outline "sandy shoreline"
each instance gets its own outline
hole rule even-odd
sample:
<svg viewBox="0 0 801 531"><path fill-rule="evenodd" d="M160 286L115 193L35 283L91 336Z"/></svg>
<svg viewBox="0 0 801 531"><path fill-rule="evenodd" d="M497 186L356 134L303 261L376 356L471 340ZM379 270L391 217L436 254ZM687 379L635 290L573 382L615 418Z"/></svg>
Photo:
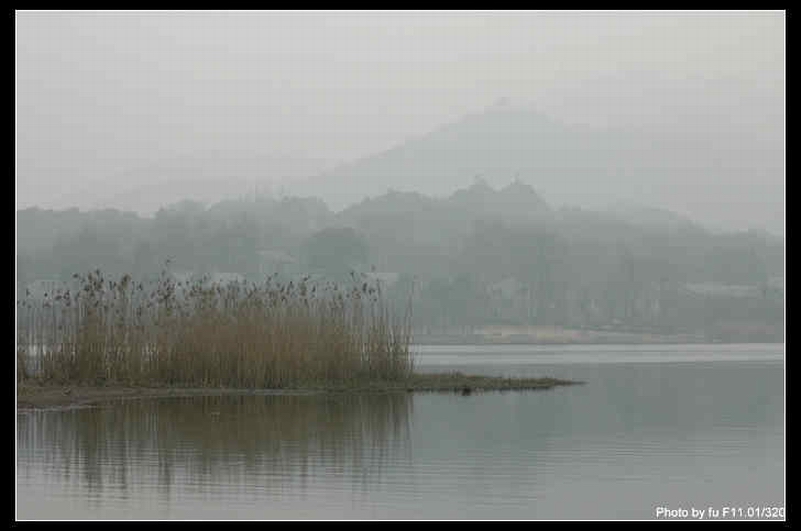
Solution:
<svg viewBox="0 0 801 531"><path fill-rule="evenodd" d="M524 390L541 390L563 385L570 385L583 383L549 378L528 379L498 378L457 374L434 374L416 375L406 382L375 383L350 387L328 387L289 389L186 388L158 387L58 385L17 384L17 410L57 407L72 407L92 404L109 400L136 398L182 397L190 396L261 395L312 394L334 392L457 392L463 394L485 391Z"/></svg>
<svg viewBox="0 0 801 531"><path fill-rule="evenodd" d="M17 390L17 409L24 409L73 406L86 405L111 400L131 398L147 398L170 397L216 395L244 395L297 394L310 393L315 391L233 389L219 388L178 388L156 387L124 387L110 386L106 387L90 386L36 385L18 385Z"/></svg>

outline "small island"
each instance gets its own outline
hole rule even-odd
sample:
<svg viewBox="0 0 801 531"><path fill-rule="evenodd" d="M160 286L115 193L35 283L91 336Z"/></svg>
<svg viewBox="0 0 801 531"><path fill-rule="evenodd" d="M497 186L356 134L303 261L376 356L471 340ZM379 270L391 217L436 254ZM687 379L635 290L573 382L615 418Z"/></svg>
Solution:
<svg viewBox="0 0 801 531"><path fill-rule="evenodd" d="M416 371L410 345L410 307L400 317L383 301L380 287L355 278L348 288L334 282L322 287L301 282L280 284L269 278L261 285L240 283L216 284L203 279L190 283L177 282L165 274L148 286L134 282L128 274L110 281L98 270L85 276L76 275L73 289L56 290L41 300L22 299L18 307L17 398L19 408L79 405L115 398L233 394L353 392L452 392L464 395L485 391L538 390L579 383L551 378L516 378L467 375L457 372L423 374Z"/></svg>
<svg viewBox="0 0 801 531"><path fill-rule="evenodd" d="M17 385L17 408L25 409L82 406L113 399L176 397L212 395L263 395L355 392L360 393L411 392L439 392L458 393L464 396L487 391L521 391L544 390L558 386L580 384L584 382L544 378L509 378L465 375L457 372L440 374L414 374L404 381L374 382L351 386L347 385L312 386L294 389L261 389L160 387L128 386L109 385L105 386L48 384L31 382Z"/></svg>

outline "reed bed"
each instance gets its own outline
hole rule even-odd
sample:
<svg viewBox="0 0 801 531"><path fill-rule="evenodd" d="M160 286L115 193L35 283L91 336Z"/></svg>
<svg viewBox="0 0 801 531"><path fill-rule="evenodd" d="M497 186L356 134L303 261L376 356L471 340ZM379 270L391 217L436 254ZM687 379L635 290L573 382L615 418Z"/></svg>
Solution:
<svg viewBox="0 0 801 531"><path fill-rule="evenodd" d="M383 299L380 287L353 277L351 286L307 281L281 283L271 276L262 283L211 284L206 277L192 282L178 282L164 272L158 279L145 283L133 281L127 274L118 279L106 279L100 271L74 276L74 285L40 297L27 296L18 303L17 381L59 384L261 388L298 388L323 385L358 386L373 381L403 381L413 373L413 358L410 352L410 310L399 316Z"/></svg>

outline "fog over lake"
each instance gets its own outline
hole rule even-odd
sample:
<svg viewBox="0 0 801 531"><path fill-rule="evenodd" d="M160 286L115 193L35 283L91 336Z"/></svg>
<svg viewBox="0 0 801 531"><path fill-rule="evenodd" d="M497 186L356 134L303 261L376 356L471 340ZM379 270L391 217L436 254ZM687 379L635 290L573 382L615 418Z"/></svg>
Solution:
<svg viewBox="0 0 801 531"><path fill-rule="evenodd" d="M655 520L657 507L696 509L716 508L783 507L785 493L783 440L782 349L769 344L702 347L604 348L592 360L593 348L417 347L420 365L426 370L448 370L523 375L551 374L588 381L585 385L548 391L490 392L469 396L430 393L418 394L217 396L110 401L93 407L24 411L19 414L18 512L24 519L339 519Z"/></svg>
<svg viewBox="0 0 801 531"><path fill-rule="evenodd" d="M16 12L17 207L88 208L116 207L151 212L192 193L207 201L258 189L278 193L300 178L326 175L343 164L341 186L347 187L349 164L377 155L498 104L544 114L558 125L624 139L617 149L595 141L556 147L583 152L627 149L636 160L633 169L616 168L587 194L587 176L568 189L559 183L574 173L511 158L489 175L487 167L461 161L477 146L456 142L446 166L421 164L431 175L408 175L410 191L426 180L446 179L439 188L448 193L469 184L476 173L506 185L516 174L557 205L593 206L633 199L727 229L761 228L783 235L784 163L785 25L783 12L352 12ZM374 188L329 198L337 209L390 188L401 188L397 182L383 182L380 171ZM512 129L505 129L499 143L519 143ZM633 134L642 144L624 140ZM490 145L487 157L499 157Z"/></svg>
<svg viewBox="0 0 801 531"><path fill-rule="evenodd" d="M102 11L15 10L15 226L16 518L23 520L784 520L786 404L785 11L290 11L248 10Z"/></svg>

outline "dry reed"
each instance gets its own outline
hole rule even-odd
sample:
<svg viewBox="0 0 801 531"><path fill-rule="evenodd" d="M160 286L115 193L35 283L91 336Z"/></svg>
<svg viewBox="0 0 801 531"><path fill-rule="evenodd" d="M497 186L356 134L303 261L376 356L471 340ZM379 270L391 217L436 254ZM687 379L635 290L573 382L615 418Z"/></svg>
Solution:
<svg viewBox="0 0 801 531"><path fill-rule="evenodd" d="M270 276L262 284L246 283L212 284L205 278L185 283L176 281L164 272L157 280L144 284L124 275L116 280L107 280L99 270L84 276L75 275L73 290L66 288L38 297L27 297L18 303L17 381L35 380L44 383L65 384L267 388L295 388L320 385L360 385L374 381L403 381L413 373L413 361L410 351L410 311L399 318L382 299L380 287L361 281L346 287L332 283L318 284L308 281L280 283Z"/></svg>

